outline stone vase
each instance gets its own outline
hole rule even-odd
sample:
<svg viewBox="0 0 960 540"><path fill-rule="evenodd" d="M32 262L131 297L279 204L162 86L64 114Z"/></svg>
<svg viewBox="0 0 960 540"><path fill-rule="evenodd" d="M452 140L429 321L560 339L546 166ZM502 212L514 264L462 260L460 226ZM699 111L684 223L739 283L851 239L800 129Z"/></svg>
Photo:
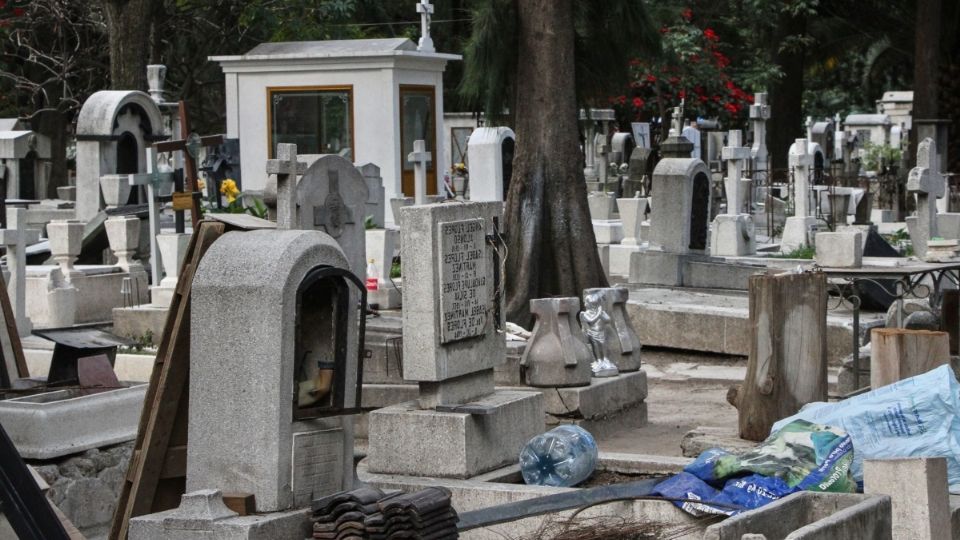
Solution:
<svg viewBox="0 0 960 540"><path fill-rule="evenodd" d="M160 285L166 287L171 287L175 285L178 279L180 268L186 255L191 235L183 233L158 234L156 240L165 276L161 281Z"/></svg>
<svg viewBox="0 0 960 540"><path fill-rule="evenodd" d="M84 226L79 220L53 220L47 226L47 230L51 255L54 260L68 279L74 272L74 262L81 252Z"/></svg>
<svg viewBox="0 0 960 540"><path fill-rule="evenodd" d="M621 198L617 199L617 203L623 226L624 237L621 241L621 245L638 245L639 243L641 225L646 212L647 202L647 198L632 198Z"/></svg>
<svg viewBox="0 0 960 540"><path fill-rule="evenodd" d="M617 337L610 346L613 357L611 359L621 372L638 371L641 366L641 343L625 311L625 305L630 292L624 287L608 287L606 288L588 288L583 291L584 296L597 292L601 295L603 309L610 315L616 329Z"/></svg>
<svg viewBox="0 0 960 540"><path fill-rule="evenodd" d="M110 247L118 259L117 266L129 271L132 266L140 266L132 259L139 244L140 220L133 216L115 216L104 221Z"/></svg>
<svg viewBox="0 0 960 540"><path fill-rule="evenodd" d="M537 318L520 363L524 368L524 378L527 385L537 387L564 387L589 385L592 375L591 364L593 356L580 327L575 320L580 309L580 300L575 297L535 299L530 302L530 312Z"/></svg>
<svg viewBox="0 0 960 540"><path fill-rule="evenodd" d="M104 201L107 207L115 207L127 204L132 187L129 183L129 175L104 175L100 177L100 186Z"/></svg>
<svg viewBox="0 0 960 540"><path fill-rule="evenodd" d="M588 198L588 202L591 219L596 220L608 220L612 219L616 209L616 199L614 194L601 191L594 191L589 194Z"/></svg>

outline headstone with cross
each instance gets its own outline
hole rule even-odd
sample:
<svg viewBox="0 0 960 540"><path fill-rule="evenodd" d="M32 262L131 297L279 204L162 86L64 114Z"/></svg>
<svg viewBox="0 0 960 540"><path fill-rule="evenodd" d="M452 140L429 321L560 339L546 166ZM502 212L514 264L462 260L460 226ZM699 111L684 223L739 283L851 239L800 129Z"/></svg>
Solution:
<svg viewBox="0 0 960 540"><path fill-rule="evenodd" d="M606 184L608 176L608 160L610 152L610 146L607 141L607 136L605 131L597 134L595 143L597 171L602 190L606 190Z"/></svg>
<svg viewBox="0 0 960 540"><path fill-rule="evenodd" d="M305 173L306 169L305 163L297 161L297 144L281 143L277 147L277 158L268 160L266 166L266 173L277 175L277 226L281 229L294 229L299 228L299 221L297 215L297 207L296 192L297 176Z"/></svg>
<svg viewBox="0 0 960 540"><path fill-rule="evenodd" d="M418 51L427 52L433 52L435 51L432 39L430 36L430 29L431 17L434 11L434 7L429 0L421 0L416 6L417 12L421 14L421 37L418 43Z"/></svg>
<svg viewBox="0 0 960 540"><path fill-rule="evenodd" d="M8 206L6 216L7 228L0 230L0 244L6 245L6 262L10 277L8 288L9 295L13 304L13 309L18 331L21 336L29 335L32 329L32 325L25 312L26 296L26 247L39 241L39 231L26 228L27 209Z"/></svg>
<svg viewBox="0 0 960 540"><path fill-rule="evenodd" d="M414 164L415 180L415 205L422 205L427 203L426 192L427 194L427 171L428 165L432 160L432 154L426 150L426 141L417 139L414 143L414 150L407 155L407 160Z"/></svg>
<svg viewBox="0 0 960 540"><path fill-rule="evenodd" d="M334 238L342 248L350 263L350 268L358 277L364 277L366 269L366 233L364 222L368 191L367 184L362 174L349 160L337 155L324 155L307 168L295 189L297 211L295 221L298 229L310 229L322 231ZM281 199L281 183L278 177L278 219L280 215Z"/></svg>
<svg viewBox="0 0 960 540"><path fill-rule="evenodd" d="M159 217L160 209L158 203L160 199L160 193L165 191L174 183L175 175L171 172L161 172L158 167L157 152L155 148L147 148L147 162L148 172L143 174L129 174L129 182L131 186L146 186L149 218L150 256L151 281L154 285L160 282L162 269L159 251L157 247L157 237L160 233Z"/></svg>
<svg viewBox="0 0 960 540"><path fill-rule="evenodd" d="M919 257L925 257L929 240L938 236L936 198L945 196L945 189L944 176L940 170L939 159L935 141L931 138L926 138L918 144L916 166L909 173L907 183L907 190L916 195L917 219L915 233L911 234L915 253Z"/></svg>
<svg viewBox="0 0 960 540"><path fill-rule="evenodd" d="M754 163L753 170L758 172L767 170L768 154L766 143L766 122L771 116L771 109L767 102L767 93L756 93L754 97L754 103L750 106L749 113L753 136L753 142L751 150L751 155Z"/></svg>
<svg viewBox="0 0 960 540"><path fill-rule="evenodd" d="M811 246L811 235L815 233L817 224L816 219L810 213L809 175L814 163L814 156L809 151L807 139L796 139L789 149L788 162L794 185L793 197L794 201L794 215L787 218L782 235L781 251L785 253L793 252L802 247Z"/></svg>
<svg viewBox="0 0 960 540"><path fill-rule="evenodd" d="M740 214L743 209L743 193L741 182L746 161L751 158L751 148L742 146L742 132L738 130L729 130L727 146L722 148L721 156L727 165L727 176L725 180L725 184L727 199L727 214Z"/></svg>
<svg viewBox="0 0 960 540"><path fill-rule="evenodd" d="M179 111L181 134L182 139L166 141L154 144L155 151L160 152L182 151L184 159L184 176L185 184L182 192L178 190L173 196L174 208L178 212L177 227L178 234L184 232L182 217L184 206L188 206L191 212L192 227L197 228L201 215L200 208L200 194L197 189L197 165L196 161L199 157L200 148L219 145L223 143L223 135L201 136L190 131L189 120L185 103L182 100L179 104ZM180 202L188 198L186 203Z"/></svg>

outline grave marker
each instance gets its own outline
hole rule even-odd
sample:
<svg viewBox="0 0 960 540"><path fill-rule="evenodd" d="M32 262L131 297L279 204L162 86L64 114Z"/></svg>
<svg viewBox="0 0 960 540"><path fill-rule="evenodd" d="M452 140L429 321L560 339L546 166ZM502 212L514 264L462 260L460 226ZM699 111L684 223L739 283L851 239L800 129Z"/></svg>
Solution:
<svg viewBox="0 0 960 540"><path fill-rule="evenodd" d="M426 151L426 141L417 139L414 143L414 151L408 154L407 159L414 164L415 176L415 204L420 205L427 204L427 195L426 188L428 163L432 162L432 157L431 152Z"/></svg>
<svg viewBox="0 0 960 540"><path fill-rule="evenodd" d="M922 259L927 253L927 245L930 239L938 236L936 199L945 195L944 178L939 169L939 160L935 141L931 138L926 138L917 145L917 166L910 170L907 182L907 190L916 195L917 209L916 234L911 235L913 240L915 254Z"/></svg>
<svg viewBox="0 0 960 540"><path fill-rule="evenodd" d="M129 174L129 186L146 186L147 190L148 212L149 216L150 258L151 280L152 284L158 284L161 278L160 274L161 268L161 256L157 247L157 237L160 233L159 215L160 209L158 203L161 192L174 183L174 176L173 172L159 172L156 148L149 147L147 151L147 174Z"/></svg>
<svg viewBox="0 0 960 540"><path fill-rule="evenodd" d="M440 272L441 344L482 335L486 321L486 311L483 300L487 297L487 279L483 260L485 246L484 227L482 218L440 223Z"/></svg>
<svg viewBox="0 0 960 540"><path fill-rule="evenodd" d="M26 209L9 207L6 216L8 229L0 230L0 243L7 247L6 259L8 269L11 275L8 285L9 295L13 303L15 319L18 331L21 335L29 335L32 329L31 321L26 315L26 246L39 241L39 231L26 228Z"/></svg>

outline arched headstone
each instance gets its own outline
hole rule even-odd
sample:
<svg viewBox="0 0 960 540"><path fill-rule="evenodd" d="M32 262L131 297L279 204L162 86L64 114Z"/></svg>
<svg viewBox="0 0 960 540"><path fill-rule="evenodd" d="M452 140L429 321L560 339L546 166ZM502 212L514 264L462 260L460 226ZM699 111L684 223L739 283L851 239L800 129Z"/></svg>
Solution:
<svg viewBox="0 0 960 540"><path fill-rule="evenodd" d="M85 222L93 218L102 207L100 193L100 177L104 175L146 172L147 168L145 148L164 137L161 113L157 105L146 93L137 91L100 91L89 97L81 109L77 123L77 174L76 211L77 219Z"/></svg>

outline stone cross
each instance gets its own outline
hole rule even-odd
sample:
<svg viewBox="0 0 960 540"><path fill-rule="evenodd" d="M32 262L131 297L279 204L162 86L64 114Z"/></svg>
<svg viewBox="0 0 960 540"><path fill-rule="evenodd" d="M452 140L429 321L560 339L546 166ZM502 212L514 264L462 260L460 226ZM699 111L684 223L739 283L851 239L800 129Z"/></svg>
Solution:
<svg viewBox="0 0 960 540"><path fill-rule="evenodd" d="M335 239L340 237L343 232L344 225L355 223L353 212L345 203L340 193L339 178L339 172L334 169L328 170L329 190L323 205L314 207L314 225L323 227L326 233Z"/></svg>
<svg viewBox="0 0 960 540"><path fill-rule="evenodd" d="M35 243L39 240L39 231L26 229L26 218L27 210L23 208L7 208L7 229L0 230L0 243L6 246L7 250L6 259L10 277L8 288L9 295L13 304L14 315L18 331L21 336L29 335L32 329L32 325L25 312L26 262L26 246Z"/></svg>
<svg viewBox="0 0 960 540"><path fill-rule="evenodd" d="M421 37L418 44L418 51L425 52L433 52L435 51L432 39L430 36L430 28L431 16L434 11L434 7L429 0L421 0L416 6L417 12L421 14Z"/></svg>
<svg viewBox="0 0 960 540"><path fill-rule="evenodd" d="M810 216L809 201L809 174L814 162L814 156L808 152L807 139L796 139L794 144L790 146L789 155L789 165L794 183L794 216L805 217Z"/></svg>
<svg viewBox="0 0 960 540"><path fill-rule="evenodd" d="M306 172L306 164L297 161L297 144L281 143L277 147L277 158L267 160L266 167L267 174L277 174L277 228L282 229L298 229L296 191L296 177Z"/></svg>
<svg viewBox="0 0 960 540"><path fill-rule="evenodd" d="M134 186L146 186L147 192L149 218L150 264L152 283L157 285L160 281L161 261L156 238L160 233L159 211L158 202L159 193L174 182L174 172L159 172L156 148L147 147L147 174L129 174L129 185Z"/></svg>
<svg viewBox="0 0 960 540"><path fill-rule="evenodd" d="M923 245L927 245L925 241L938 236L936 199L945 195L945 188L944 177L939 168L939 160L935 141L931 138L926 138L918 144L916 166L909 173L907 183L907 191L916 194L917 206L918 227L921 232Z"/></svg>
<svg viewBox="0 0 960 540"><path fill-rule="evenodd" d="M414 163L415 175L415 204L420 205L426 204L427 164L432 161L432 156L430 152L426 151L426 144L424 140L416 140L414 143L414 151L408 154L408 161Z"/></svg>
<svg viewBox="0 0 960 540"><path fill-rule="evenodd" d="M675 131L678 136L679 136L683 129L683 106L678 106L673 108L673 115L671 121L671 130Z"/></svg>
<svg viewBox="0 0 960 540"><path fill-rule="evenodd" d="M596 135L596 139L595 143L597 160L595 161L600 182L605 184L607 180L608 170L608 157L610 150L605 131ZM600 189L606 189L604 185Z"/></svg>
<svg viewBox="0 0 960 540"><path fill-rule="evenodd" d="M742 132L738 130L729 130L727 146L722 148L721 157L727 164L727 176L725 180L725 185L727 197L727 214L741 214L743 206L741 182L745 161L751 159L751 149L742 145Z"/></svg>
<svg viewBox="0 0 960 540"><path fill-rule="evenodd" d="M767 93L756 93L754 97L754 104L750 106L749 113L749 117L751 122L753 135L753 144L751 150L752 156L754 163L754 171L767 171L768 154L766 144L766 131L765 127L766 121L771 117L771 110L767 102Z"/></svg>

